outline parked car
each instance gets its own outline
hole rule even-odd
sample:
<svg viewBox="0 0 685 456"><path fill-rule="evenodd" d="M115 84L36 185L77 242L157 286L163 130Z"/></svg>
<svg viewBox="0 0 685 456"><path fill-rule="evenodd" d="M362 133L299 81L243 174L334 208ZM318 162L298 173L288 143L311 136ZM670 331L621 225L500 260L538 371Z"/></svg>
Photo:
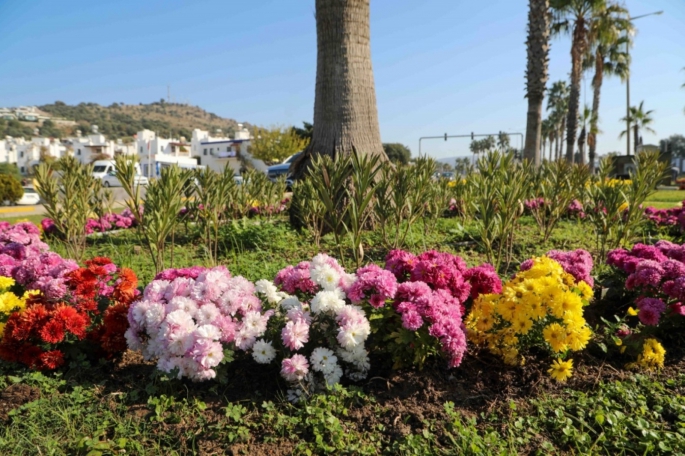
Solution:
<svg viewBox="0 0 685 456"><path fill-rule="evenodd" d="M283 163L271 166L267 170L267 175L270 180L275 181L280 176L287 177L289 170L290 166L295 159L303 152L299 152L287 158Z"/></svg>
<svg viewBox="0 0 685 456"><path fill-rule="evenodd" d="M101 177L102 182L104 187L121 187L122 185L118 178L117 179L116 174L114 171L110 171L109 173ZM136 175L134 178L135 185L140 186L146 186L150 183L147 177L140 175Z"/></svg>
<svg viewBox="0 0 685 456"><path fill-rule="evenodd" d="M23 187L24 193L22 197L15 203L18 205L37 205L40 201L40 197L36 190L31 187Z"/></svg>
<svg viewBox="0 0 685 456"><path fill-rule="evenodd" d="M441 178L449 180L455 180L455 173L451 172L444 172L441 174Z"/></svg>

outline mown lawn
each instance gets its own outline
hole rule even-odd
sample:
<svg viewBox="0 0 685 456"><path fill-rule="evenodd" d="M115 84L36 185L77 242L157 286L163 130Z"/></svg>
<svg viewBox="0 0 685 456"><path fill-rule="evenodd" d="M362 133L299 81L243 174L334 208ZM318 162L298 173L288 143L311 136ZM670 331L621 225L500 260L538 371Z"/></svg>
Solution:
<svg viewBox="0 0 685 456"><path fill-rule="evenodd" d="M685 191L677 190L658 190L647 199L649 200L644 203L645 207L651 206L660 209L666 209L681 206L682 201L685 200Z"/></svg>

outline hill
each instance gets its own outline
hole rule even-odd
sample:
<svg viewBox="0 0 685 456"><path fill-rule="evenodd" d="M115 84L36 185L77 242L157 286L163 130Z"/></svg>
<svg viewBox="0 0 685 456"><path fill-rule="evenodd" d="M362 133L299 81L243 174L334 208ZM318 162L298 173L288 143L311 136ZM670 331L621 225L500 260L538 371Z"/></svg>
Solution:
<svg viewBox="0 0 685 456"><path fill-rule="evenodd" d="M84 134L90 133L92 125L97 125L100 133L112 139L129 138L143 129L148 129L167 137L185 137L189 140L194 127L213 132L220 128L223 134L233 134L238 123L235 119L224 118L206 111L199 107L186 104L170 103L162 101L146 104L130 105L115 103L105 107L94 103L81 103L77 105L68 105L60 101L37 107L42 111L56 120L44 121L39 128L42 136L60 137L72 135L79 129ZM61 122L57 119L69 120L74 122Z"/></svg>

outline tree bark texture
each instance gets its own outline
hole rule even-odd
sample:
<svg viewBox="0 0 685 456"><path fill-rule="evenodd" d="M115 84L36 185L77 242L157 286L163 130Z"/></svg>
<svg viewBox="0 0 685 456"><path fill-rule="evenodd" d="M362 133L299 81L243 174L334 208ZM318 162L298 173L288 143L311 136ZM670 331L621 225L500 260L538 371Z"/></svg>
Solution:
<svg viewBox="0 0 685 456"><path fill-rule="evenodd" d="M567 144L566 158L569 163L573 163L574 153L574 149L578 124L578 118L580 95L580 90L582 71L582 58L586 50L587 44L587 32L585 26L585 21L581 18L576 21L573 32L571 52L572 61L571 80L569 106L567 120L567 136L566 140Z"/></svg>
<svg viewBox="0 0 685 456"><path fill-rule="evenodd" d="M548 78L548 72L550 33L550 15L549 0L529 0L527 48L527 68L526 73L528 105L525 144L523 157L538 166L540 162L542 111L545 90Z"/></svg>
<svg viewBox="0 0 685 456"><path fill-rule="evenodd" d="M317 58L313 135L310 144L290 168L295 179L304 176L313 156L320 154L334 156L341 154L350 154L355 150L361 154L381 155L386 161L380 135L370 45L370 0L316 0Z"/></svg>

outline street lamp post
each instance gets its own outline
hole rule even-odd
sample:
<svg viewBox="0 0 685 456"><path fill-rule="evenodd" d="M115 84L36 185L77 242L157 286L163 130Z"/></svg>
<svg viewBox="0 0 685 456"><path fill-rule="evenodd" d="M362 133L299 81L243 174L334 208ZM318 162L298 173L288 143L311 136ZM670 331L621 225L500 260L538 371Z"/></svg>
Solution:
<svg viewBox="0 0 685 456"><path fill-rule="evenodd" d="M626 54L627 58L628 70L626 77L626 102L627 100L626 109L626 155L630 155L630 122L631 124L630 115L630 54L629 56L631 42L629 38L626 42ZM629 21L631 22L637 19L643 18L648 16L657 15L661 15L664 11L659 11L655 12L633 17L629 17ZM637 144L634 146L637 147Z"/></svg>

